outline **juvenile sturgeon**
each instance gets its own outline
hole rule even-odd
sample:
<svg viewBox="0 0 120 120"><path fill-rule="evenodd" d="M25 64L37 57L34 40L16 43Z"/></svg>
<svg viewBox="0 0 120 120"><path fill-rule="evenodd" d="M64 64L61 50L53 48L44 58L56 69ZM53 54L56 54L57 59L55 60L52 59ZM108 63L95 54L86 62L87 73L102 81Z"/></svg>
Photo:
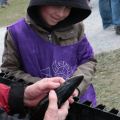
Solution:
<svg viewBox="0 0 120 120"><path fill-rule="evenodd" d="M61 86L56 89L55 90L56 93L58 98L58 108L60 108L63 103L71 96L74 91L79 85L82 81L84 77L82 76L77 76L72 78L71 78L65 81ZM43 120L44 116L48 106L49 101L48 96L48 94L46 97L42 99L35 109L31 112L31 119L34 120Z"/></svg>

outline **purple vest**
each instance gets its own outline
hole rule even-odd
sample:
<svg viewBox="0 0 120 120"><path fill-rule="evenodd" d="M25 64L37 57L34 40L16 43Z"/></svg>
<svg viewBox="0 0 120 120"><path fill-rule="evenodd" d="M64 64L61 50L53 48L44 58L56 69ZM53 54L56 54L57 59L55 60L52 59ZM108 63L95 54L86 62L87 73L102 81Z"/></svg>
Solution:
<svg viewBox="0 0 120 120"><path fill-rule="evenodd" d="M76 43L72 45L68 45L64 46L56 45L52 43L45 40L41 37L34 31L33 31L27 23L23 19L12 25L7 28L11 34L17 48L17 50L23 70L27 73L32 74L30 75L42 78L47 77L60 76L66 79L70 78L77 69L78 66L88 61L89 59L93 57L93 52L91 47L89 43L86 38L85 36L83 39L83 40ZM90 85L84 96L80 96L82 97L86 96L86 97L80 101L83 101L83 103L88 94L91 94L89 95L91 98L92 93L94 94L92 99L88 99L88 100L92 100L94 103L92 104L96 104L95 92L93 87L94 86Z"/></svg>

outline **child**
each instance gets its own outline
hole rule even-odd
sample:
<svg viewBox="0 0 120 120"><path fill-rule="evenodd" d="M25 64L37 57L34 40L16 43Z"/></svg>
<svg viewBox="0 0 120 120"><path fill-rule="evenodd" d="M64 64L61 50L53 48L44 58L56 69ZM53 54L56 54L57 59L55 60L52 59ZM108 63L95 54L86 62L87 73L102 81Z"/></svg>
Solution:
<svg viewBox="0 0 120 120"><path fill-rule="evenodd" d="M80 75L84 75L84 80L80 86L79 85L79 90L76 90L76 96L80 91L81 98L81 102L88 100L92 101L94 106L96 103L95 94L93 86L90 83L94 73L95 69L96 61L95 62L93 51L84 33L83 23L79 23L90 15L91 11L88 5L87 0L31 0L27 10L27 17L24 19L22 19L7 28L7 33L5 39L5 48L2 61L3 61L1 68L3 72L8 72L13 75L17 78L25 80L25 81L33 83L43 78L56 76L63 77L65 80L71 77Z"/></svg>

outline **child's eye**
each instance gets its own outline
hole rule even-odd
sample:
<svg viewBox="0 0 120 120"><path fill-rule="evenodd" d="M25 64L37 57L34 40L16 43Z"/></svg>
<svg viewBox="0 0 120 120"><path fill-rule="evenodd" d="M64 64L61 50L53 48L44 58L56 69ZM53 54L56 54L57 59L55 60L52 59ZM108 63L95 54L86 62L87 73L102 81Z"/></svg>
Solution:
<svg viewBox="0 0 120 120"><path fill-rule="evenodd" d="M71 9L71 7L70 6L66 6L67 9Z"/></svg>

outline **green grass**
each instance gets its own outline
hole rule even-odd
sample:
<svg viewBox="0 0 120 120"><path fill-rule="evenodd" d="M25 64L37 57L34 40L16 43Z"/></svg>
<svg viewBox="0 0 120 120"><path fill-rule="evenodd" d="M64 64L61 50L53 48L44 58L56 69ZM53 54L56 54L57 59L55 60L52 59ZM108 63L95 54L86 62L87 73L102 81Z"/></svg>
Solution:
<svg viewBox="0 0 120 120"><path fill-rule="evenodd" d="M97 71L93 80L93 83L95 87L97 93L97 97L98 103L100 103L104 104L108 107L110 108L114 107L120 110L120 49L107 53L103 53L96 56L98 62L97 67Z"/></svg>
<svg viewBox="0 0 120 120"><path fill-rule="evenodd" d="M0 27L3 26L9 25L10 24L14 22L20 18L25 16L26 12L26 10L28 2L27 1L29 0L25 1L27 0L10 0L10 5L8 6L5 7L7 8L0 8Z"/></svg>

